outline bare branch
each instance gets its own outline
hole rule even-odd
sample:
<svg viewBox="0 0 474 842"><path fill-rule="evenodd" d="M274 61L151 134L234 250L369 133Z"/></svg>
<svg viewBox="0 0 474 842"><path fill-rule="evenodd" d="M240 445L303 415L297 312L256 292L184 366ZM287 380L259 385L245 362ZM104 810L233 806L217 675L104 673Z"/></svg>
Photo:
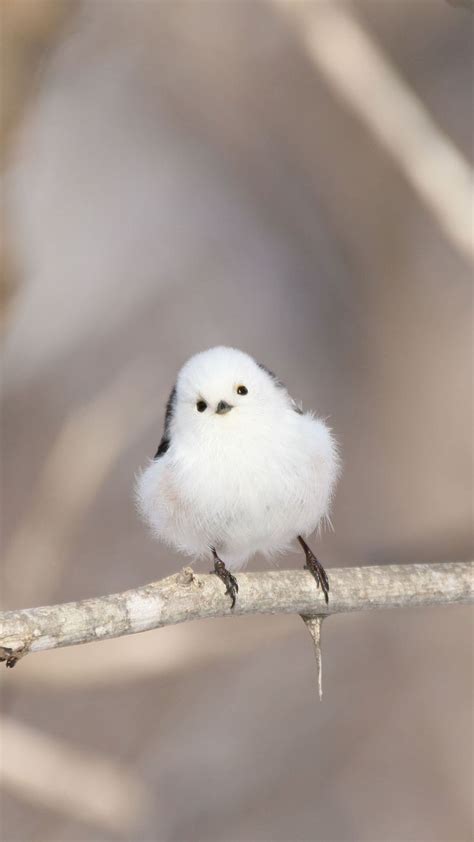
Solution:
<svg viewBox="0 0 474 842"><path fill-rule="evenodd" d="M473 602L473 562L380 566L337 569L330 570L330 600L327 606L311 575L304 571L275 571L239 575L239 598L233 610L219 580L213 575L195 575L190 567L169 578L118 594L58 605L0 613L0 655L11 667L27 653L126 635L196 619L251 614L295 613L307 617L378 608L436 605Z"/></svg>

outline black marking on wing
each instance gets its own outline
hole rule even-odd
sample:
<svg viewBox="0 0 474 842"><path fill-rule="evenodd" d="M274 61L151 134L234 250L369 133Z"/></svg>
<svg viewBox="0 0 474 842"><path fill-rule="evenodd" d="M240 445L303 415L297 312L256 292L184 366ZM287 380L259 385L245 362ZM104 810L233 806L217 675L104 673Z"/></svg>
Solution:
<svg viewBox="0 0 474 842"><path fill-rule="evenodd" d="M284 389L286 392L288 391L286 387L277 376L274 372L269 369L264 365L260 363L257 363L259 367L267 373L271 377L274 382L276 387ZM294 400L289 394L288 396L291 402L293 408L295 412L299 414L303 414L303 410Z"/></svg>
<svg viewBox="0 0 474 842"><path fill-rule="evenodd" d="M266 372L273 380L274 381L276 386L280 388L285 388L284 384L279 379L274 372L267 368L265 365L261 363L257 363L259 368Z"/></svg>
<svg viewBox="0 0 474 842"><path fill-rule="evenodd" d="M174 412L176 400L176 386L174 386L171 392L166 406L165 419L163 434L156 453L153 459L157 459L163 455L168 451L171 442L170 435L170 427Z"/></svg>

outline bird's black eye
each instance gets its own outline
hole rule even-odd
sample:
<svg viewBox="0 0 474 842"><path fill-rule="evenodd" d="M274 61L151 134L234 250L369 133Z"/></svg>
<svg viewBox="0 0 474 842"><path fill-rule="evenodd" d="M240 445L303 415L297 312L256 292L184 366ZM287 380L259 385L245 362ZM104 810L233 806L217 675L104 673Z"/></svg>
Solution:
<svg viewBox="0 0 474 842"><path fill-rule="evenodd" d="M198 402L197 400L196 406L197 410L202 413L203 412L205 411L207 407L207 403L203 400L199 400Z"/></svg>
<svg viewBox="0 0 474 842"><path fill-rule="evenodd" d="M237 388L237 393L240 395L247 395L248 393L248 389L243 385L239 385Z"/></svg>

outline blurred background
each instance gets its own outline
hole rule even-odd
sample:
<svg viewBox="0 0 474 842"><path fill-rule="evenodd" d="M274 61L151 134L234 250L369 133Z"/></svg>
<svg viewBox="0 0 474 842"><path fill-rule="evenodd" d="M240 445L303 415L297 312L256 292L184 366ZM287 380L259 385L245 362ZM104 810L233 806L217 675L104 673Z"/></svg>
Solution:
<svg viewBox="0 0 474 842"><path fill-rule="evenodd" d="M177 571L186 561L153 541L135 515L132 493L135 472L153 455L161 435L165 402L179 367L192 353L219 343L239 346L276 371L297 401L328 418L341 444L344 466L333 515L334 530L312 543L325 566L466 560L471 556L472 450L472 18L467 2L384 0L293 2L154 2L111 0L4 0L2 7L4 242L2 247L3 403L2 432L3 607L10 609L95 596L140 585ZM1 834L4 842L258 840L435 840L463 842L472 838L472 678L470 610L462 606L332 617L323 626L324 698L317 702L312 646L300 618L291 616L239 618L193 623L123 639L31 656L11 671L2 670L1 764L4 782ZM303 566L297 552L281 565Z"/></svg>

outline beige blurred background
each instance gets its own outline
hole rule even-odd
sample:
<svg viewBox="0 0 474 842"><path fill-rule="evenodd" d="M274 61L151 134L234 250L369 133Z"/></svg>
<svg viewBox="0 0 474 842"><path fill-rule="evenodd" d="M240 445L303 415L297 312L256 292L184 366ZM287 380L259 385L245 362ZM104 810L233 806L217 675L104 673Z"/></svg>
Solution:
<svg viewBox="0 0 474 842"><path fill-rule="evenodd" d="M334 508L334 530L312 544L327 567L357 564L463 560L472 556L472 14L464 5L436 0L359 0L355 3L205 2L2 0L3 122L6 238L3 251L2 316L4 331L2 447L3 606L11 608L77 599L132 587L177 571L184 560L154 542L135 516L132 497L134 474L153 454L161 434L164 404L179 366L194 352L221 342L241 347L275 370L298 400L329 418L343 449L344 469ZM332 617L324 626L324 699L317 702L311 643L299 617L237 618L183 625L125 639L35 655L2 674L1 766L4 780L1 833L4 842L336 840L468 842L472 837L472 619L467 606ZM297 552L281 564L302 566Z"/></svg>

